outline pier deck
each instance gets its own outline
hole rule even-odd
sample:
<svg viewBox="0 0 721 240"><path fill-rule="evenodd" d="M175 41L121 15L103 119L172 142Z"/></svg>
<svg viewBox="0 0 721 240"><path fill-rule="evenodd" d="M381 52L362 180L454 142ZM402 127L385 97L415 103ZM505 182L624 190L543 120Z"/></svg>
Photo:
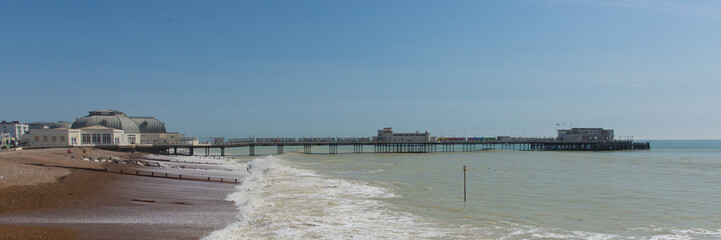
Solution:
<svg viewBox="0 0 721 240"><path fill-rule="evenodd" d="M220 149L220 156L225 156L225 148L248 148L248 155L252 156L256 155L255 147L260 146L275 146L277 155L284 153L284 146L303 146L303 153L312 155L315 146L328 146L327 154L338 154L338 146L353 146L353 153L364 153L364 147L373 147L373 153L420 153L443 152L467 152L491 149L525 151L611 151L644 150L650 149L650 144L646 142L620 141L598 142L573 142L526 140L505 141L495 140L493 141L457 141L435 142L371 142L367 141L327 142L253 142L185 145L181 144L151 144L127 146L95 146L99 148L113 150L129 150L165 154L178 154L178 149L187 149L188 155L195 155L195 149L203 149L205 155L210 155L210 149Z"/></svg>

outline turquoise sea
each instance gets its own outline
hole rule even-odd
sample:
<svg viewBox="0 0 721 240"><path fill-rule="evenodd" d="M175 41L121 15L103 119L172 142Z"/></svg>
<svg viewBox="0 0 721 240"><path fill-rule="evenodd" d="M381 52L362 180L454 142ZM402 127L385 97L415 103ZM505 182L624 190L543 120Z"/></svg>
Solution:
<svg viewBox="0 0 721 240"><path fill-rule="evenodd" d="M301 154L302 149L285 147L285 154L254 157L239 157L239 161L246 163L250 174L228 199L235 201L239 208L238 222L212 234L208 239L295 239L299 238L326 239L721 239L721 141L706 140L702 141L650 141L652 150L612 152L533 152L494 150L471 152L413 154ZM463 165L466 167L467 202L463 201ZM234 154L247 154L247 148L229 150ZM275 153L275 148L266 148L257 152ZM346 149L339 148L339 152L352 152L352 148ZM328 151L320 146L316 152Z"/></svg>

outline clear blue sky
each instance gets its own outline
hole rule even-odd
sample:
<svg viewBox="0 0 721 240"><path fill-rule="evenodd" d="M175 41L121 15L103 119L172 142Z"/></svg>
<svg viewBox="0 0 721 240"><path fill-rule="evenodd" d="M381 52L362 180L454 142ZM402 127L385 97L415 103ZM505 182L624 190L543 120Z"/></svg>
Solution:
<svg viewBox="0 0 721 240"><path fill-rule="evenodd" d="M0 0L0 78L4 103L0 109L1 120L39 121L72 121L93 109L111 108L136 116L153 116L165 122L168 129L197 137L373 135L377 129L390 126L399 131L430 130L433 135L504 135L555 136L556 123L577 127L602 127L616 129L616 136L633 136L637 139L721 139L721 1L578 0L437 1L13 1Z"/></svg>

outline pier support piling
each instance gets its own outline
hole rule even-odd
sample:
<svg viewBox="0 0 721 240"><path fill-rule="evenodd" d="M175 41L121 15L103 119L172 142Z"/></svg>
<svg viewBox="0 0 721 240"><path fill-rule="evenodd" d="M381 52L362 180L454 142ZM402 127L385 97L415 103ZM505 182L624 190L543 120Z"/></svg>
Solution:
<svg viewBox="0 0 721 240"><path fill-rule="evenodd" d="M353 144L354 150L353 152L356 153L363 153L363 145L359 144L355 144L354 146Z"/></svg>

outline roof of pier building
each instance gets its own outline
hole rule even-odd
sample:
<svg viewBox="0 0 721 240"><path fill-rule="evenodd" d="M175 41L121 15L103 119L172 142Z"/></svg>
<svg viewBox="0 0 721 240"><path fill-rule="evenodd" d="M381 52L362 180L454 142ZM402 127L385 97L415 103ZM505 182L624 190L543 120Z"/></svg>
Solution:
<svg viewBox="0 0 721 240"><path fill-rule="evenodd" d="M70 128L72 127L72 123L64 121L59 121L55 123L51 123L49 126L50 129L65 128Z"/></svg>
<svg viewBox="0 0 721 240"><path fill-rule="evenodd" d="M111 128L122 130L128 133L140 133L140 129L138 125L134 121L127 117L125 113L118 111L106 109L90 111L88 115L84 117L76 119L73 123L71 127L74 129L79 129L81 128L99 125Z"/></svg>
<svg viewBox="0 0 721 240"><path fill-rule="evenodd" d="M89 111L90 115L104 115L111 116L116 115L127 116L126 114L120 111L113 110L109 109L103 109L99 110Z"/></svg>
<svg viewBox="0 0 721 240"><path fill-rule="evenodd" d="M165 124L159 120L153 117L129 117L123 112L110 109L102 109L100 110L89 111L89 115L75 120L70 127L76 129L100 125L106 127L122 130L128 133L166 133ZM59 125L64 124L61 122L56 123Z"/></svg>
<svg viewBox="0 0 721 240"><path fill-rule="evenodd" d="M166 133L166 131L165 124L158 120L153 117L128 117L132 120L137 124L141 133Z"/></svg>

